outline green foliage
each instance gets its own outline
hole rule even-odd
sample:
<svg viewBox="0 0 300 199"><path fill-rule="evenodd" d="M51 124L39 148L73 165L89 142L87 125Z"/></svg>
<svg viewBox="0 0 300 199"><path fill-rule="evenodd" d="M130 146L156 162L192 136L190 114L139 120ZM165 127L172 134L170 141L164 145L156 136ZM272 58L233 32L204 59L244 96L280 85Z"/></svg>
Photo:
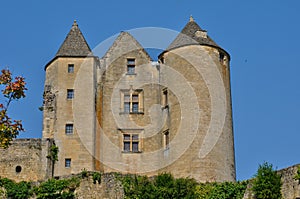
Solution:
<svg viewBox="0 0 300 199"><path fill-rule="evenodd" d="M300 182L300 166L298 166L297 172L295 176L294 177L295 180L298 180L299 184Z"/></svg>
<svg viewBox="0 0 300 199"><path fill-rule="evenodd" d="M50 148L50 154L46 157L52 160L53 161L58 161L58 155L59 149L54 143Z"/></svg>
<svg viewBox="0 0 300 199"><path fill-rule="evenodd" d="M244 195L244 193L247 187L248 182L246 181L242 181L244 182L235 182L237 183L232 182L214 183L201 183L197 186L196 190L197 198L200 199L242 199Z"/></svg>
<svg viewBox="0 0 300 199"><path fill-rule="evenodd" d="M228 182L220 183L216 184L214 188L210 194L210 199L242 199L247 186L247 182L243 181L245 182L236 182L238 183Z"/></svg>
<svg viewBox="0 0 300 199"><path fill-rule="evenodd" d="M170 174L165 173L157 176L152 179L145 176L129 175L123 176L118 176L118 179L121 181L124 188L125 198L130 199L141 199L139 198L148 199L170 199L168 198L177 199L219 199L242 199L247 186L248 181L233 183L235 182L213 183L197 183L195 180L187 178L180 178L176 179Z"/></svg>
<svg viewBox="0 0 300 199"><path fill-rule="evenodd" d="M257 199L280 199L282 198L281 189L282 184L281 180L281 176L276 173L277 172L273 170L273 165L266 162L261 165L260 164L254 180L252 189Z"/></svg>
<svg viewBox="0 0 300 199"><path fill-rule="evenodd" d="M27 199L34 195L35 194L37 199L73 199L74 197L74 190L79 186L80 182L79 178L73 177L75 178L59 180L51 179L42 183L38 186L34 187L31 186L31 183L22 181L22 182L17 183L9 179L5 178L0 178L0 187L4 187L7 193L6 193L8 198L19 199Z"/></svg>
<svg viewBox="0 0 300 199"><path fill-rule="evenodd" d="M11 102L25 97L25 90L27 90L26 86L25 88L26 83L24 80L24 78L20 76L13 78L11 73L10 71L6 69L7 70L2 70L0 76L0 85L3 89L2 91L2 95L5 99L5 103L0 103L0 147L3 148L7 148L10 144L13 139L16 138L19 133L19 132L24 131L22 124L20 120L12 120L8 115L8 109Z"/></svg>
<svg viewBox="0 0 300 199"><path fill-rule="evenodd" d="M17 183L9 179L5 178L0 178L0 187L4 187L6 189L7 193L6 193L9 198L20 199L26 199L28 198L33 194L31 184L28 182L24 182L24 181Z"/></svg>
<svg viewBox="0 0 300 199"><path fill-rule="evenodd" d="M157 176L151 180L145 176L129 175L119 178L121 181L124 188L125 198L138 198L149 199L156 198L160 199L177 198L183 198L181 199L187 198L191 199L196 198L195 192L197 183L192 179L184 178L174 179L172 175L164 173Z"/></svg>
<svg viewBox="0 0 300 199"><path fill-rule="evenodd" d="M239 182L235 183L231 182L217 183L197 183L195 180L187 178L180 178L176 179L170 174L164 173L149 179L147 176L129 175L124 176L116 173L115 176L121 182L123 186L126 199L195 199L242 199L248 182ZM31 187L30 183L26 182L15 183L14 181L4 178L0 180L0 187L5 187L8 197L16 199L24 199L34 195L38 199L71 199L75 197L74 194L75 189L80 185L80 179L89 175L89 173L84 169L79 176L68 179L57 180L53 179L46 181L35 187ZM101 183L101 173L95 172L91 175L94 183Z"/></svg>
<svg viewBox="0 0 300 199"><path fill-rule="evenodd" d="M5 189L0 187L0 198L7 198L6 191Z"/></svg>
<svg viewBox="0 0 300 199"><path fill-rule="evenodd" d="M82 170L80 174L82 179L87 178L88 177L88 173L86 169L85 168L83 169Z"/></svg>
<svg viewBox="0 0 300 199"><path fill-rule="evenodd" d="M47 181L40 184L41 185L35 188L35 192L37 199L70 199L74 198L74 190L79 186L80 182L81 181L77 178L76 177L69 179L65 179L59 180L51 179Z"/></svg>
<svg viewBox="0 0 300 199"><path fill-rule="evenodd" d="M98 182L99 185L101 182L101 173L95 172L94 172L92 176L93 179L93 183L96 184Z"/></svg>
<svg viewBox="0 0 300 199"><path fill-rule="evenodd" d="M208 199L210 198L210 194L212 193L214 189L215 183L199 183L201 184L197 185L196 190L196 192L195 190L198 199Z"/></svg>

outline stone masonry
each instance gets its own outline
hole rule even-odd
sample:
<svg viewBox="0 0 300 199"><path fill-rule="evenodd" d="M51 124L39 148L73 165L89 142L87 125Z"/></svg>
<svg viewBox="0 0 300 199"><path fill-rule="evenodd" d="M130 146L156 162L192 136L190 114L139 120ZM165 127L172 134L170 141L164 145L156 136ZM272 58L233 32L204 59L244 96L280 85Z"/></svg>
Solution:
<svg viewBox="0 0 300 199"><path fill-rule="evenodd" d="M76 22L72 26L70 31L55 56L45 67L46 78L43 99L43 126L42 139L22 140L16 140L7 151L1 149L1 169L0 176L20 180L38 180L53 176L63 176L78 173L84 169L90 171L130 173L135 174L153 175L163 172L170 172L176 177L191 177L201 182L212 181L235 181L235 167L230 86L230 57L228 53L214 42L207 34L191 17L189 21L171 44L158 57L157 61L153 61L148 53L134 37L129 32L121 32L107 52L101 58L93 54ZM59 149L58 160L53 166L46 157L49 150L48 140L52 140ZM18 166L22 167L21 172L16 172Z"/></svg>

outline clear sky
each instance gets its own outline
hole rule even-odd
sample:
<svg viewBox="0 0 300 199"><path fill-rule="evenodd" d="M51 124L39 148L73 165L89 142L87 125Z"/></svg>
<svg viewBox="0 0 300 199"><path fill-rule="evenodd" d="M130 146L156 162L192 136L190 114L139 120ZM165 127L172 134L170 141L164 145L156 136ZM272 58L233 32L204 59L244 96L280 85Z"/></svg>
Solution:
<svg viewBox="0 0 300 199"><path fill-rule="evenodd" d="M37 1L28 0L26 1L1 1L0 6L0 68L9 67L15 75L23 75L26 79L28 88L27 97L19 103L14 103L11 107L11 116L16 119L22 119L26 132L19 137L41 137L42 125L42 112L38 110L42 103L45 64L52 59L69 31L75 18L77 22L91 48L96 47L99 43L123 30L145 27L160 27L180 31L188 21L188 17L192 14L197 23L222 47L231 54L231 79L237 176L238 180L248 179L254 175L257 169L258 165L266 161L273 164L278 169L300 163L300 152L299 148L300 138L300 99L300 75L299 61L300 57L300 28L299 24L300 16L300 0L254 0L250 1L230 0L225 1L215 0L206 1L196 0L185 1L181 0L121 1L99 1L95 0L83 1L70 0L56 1Z"/></svg>

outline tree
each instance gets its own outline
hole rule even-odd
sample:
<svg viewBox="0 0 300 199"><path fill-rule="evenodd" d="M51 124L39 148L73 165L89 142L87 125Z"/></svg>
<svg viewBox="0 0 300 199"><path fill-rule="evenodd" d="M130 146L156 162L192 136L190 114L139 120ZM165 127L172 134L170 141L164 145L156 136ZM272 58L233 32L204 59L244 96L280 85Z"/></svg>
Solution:
<svg viewBox="0 0 300 199"><path fill-rule="evenodd" d="M22 124L20 120L12 120L8 115L8 109L11 102L25 97L25 90L28 90L25 86L26 84L23 77L19 76L13 78L11 73L8 69L4 69L1 71L0 78L0 86L4 87L5 88L1 91L5 100L6 98L5 103L0 103L0 148L7 148L10 144L13 138L16 138L18 134L22 131L24 131Z"/></svg>
<svg viewBox="0 0 300 199"><path fill-rule="evenodd" d="M275 171L273 169L273 165L266 162L261 165L260 164L254 180L252 189L257 199L280 199L282 198L281 189L282 184L281 180L281 176Z"/></svg>

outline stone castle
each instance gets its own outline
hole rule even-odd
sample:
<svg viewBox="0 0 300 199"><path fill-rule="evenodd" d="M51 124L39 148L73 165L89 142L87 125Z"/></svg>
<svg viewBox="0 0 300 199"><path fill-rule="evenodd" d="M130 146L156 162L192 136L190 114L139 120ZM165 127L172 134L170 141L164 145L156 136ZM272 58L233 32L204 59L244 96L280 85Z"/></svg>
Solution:
<svg viewBox="0 0 300 199"><path fill-rule="evenodd" d="M207 34L191 17L189 21L171 44L158 57L158 61L151 60L150 56L137 40L129 32L121 32L104 56L100 58L93 53L75 21L70 31L55 56L45 67L46 76L44 89L43 118L43 130L41 139L16 139L8 149L0 149L0 176L10 178L17 181L26 180L36 181L58 176L68 175L80 172L84 169L92 171L131 173L147 175L153 175L164 172L172 173L176 177L191 177L199 181L235 181L235 167L231 103L230 82L230 57L228 53L214 42ZM58 161L51 160L50 155L52 146L58 146Z"/></svg>

